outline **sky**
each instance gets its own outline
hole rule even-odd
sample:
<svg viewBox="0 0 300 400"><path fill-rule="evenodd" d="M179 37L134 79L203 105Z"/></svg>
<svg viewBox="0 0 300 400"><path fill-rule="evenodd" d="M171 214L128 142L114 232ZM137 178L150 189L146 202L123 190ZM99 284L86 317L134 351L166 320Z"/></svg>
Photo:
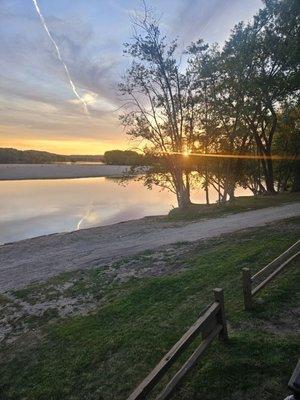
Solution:
<svg viewBox="0 0 300 400"><path fill-rule="evenodd" d="M36 0L50 34L57 45L61 58L59 59L56 48L47 33L37 12L33 0L0 0L0 147L12 147L21 149L45 150L62 154L101 154L110 149L129 149L132 145L118 119L121 100L117 86L130 61L122 52L123 43L130 40L132 32L131 25L131 15L144 9L142 0ZM234 25L242 20L249 20L262 5L262 0L147 0L147 6L161 16L161 27L170 38L177 37L181 49L192 41L202 37L208 43L224 43ZM89 115L85 113L84 106L72 89L69 78L70 77L78 94L85 102ZM68 77L64 64L69 72Z"/></svg>

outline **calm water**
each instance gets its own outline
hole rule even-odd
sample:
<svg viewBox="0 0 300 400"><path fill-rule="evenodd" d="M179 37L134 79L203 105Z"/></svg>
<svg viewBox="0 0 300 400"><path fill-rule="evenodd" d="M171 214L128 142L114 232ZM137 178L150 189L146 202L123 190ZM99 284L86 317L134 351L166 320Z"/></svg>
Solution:
<svg viewBox="0 0 300 400"><path fill-rule="evenodd" d="M126 186L122 186L110 179L104 178L85 178L81 179L39 180L13 181L0 181L0 242L4 243L56 232L69 231L100 225L105 225L130 219L134 219L149 215L166 214L172 207L176 206L175 196L167 191L160 191L157 187L150 191L143 186L141 182L130 181ZM201 203L205 203L205 195L203 191L198 193L193 193L192 200ZM216 193L211 192L210 197L212 202L216 200ZM250 195L248 191L241 190L236 194Z"/></svg>

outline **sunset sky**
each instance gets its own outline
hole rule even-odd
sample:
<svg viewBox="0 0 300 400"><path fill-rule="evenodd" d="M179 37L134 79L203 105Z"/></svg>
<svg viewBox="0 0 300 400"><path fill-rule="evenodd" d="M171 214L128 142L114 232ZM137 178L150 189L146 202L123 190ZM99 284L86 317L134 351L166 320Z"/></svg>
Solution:
<svg viewBox="0 0 300 400"><path fill-rule="evenodd" d="M61 56L67 67L79 94L85 100L90 114L89 118L85 115L82 105L74 94L62 63L58 58L56 50L45 30L37 13L32 0L0 0L0 147L14 147L20 149L46 150L64 154L102 154L105 150L119 148L128 149L131 145L118 120L118 108L121 104L117 89L117 84L129 61L122 53L122 43L131 38L130 15L142 9L142 0L37 0L51 34L59 48ZM239 21L249 19L259 8L262 4L261 0L148 0L147 4L161 15L161 23L164 31L172 37L178 36L181 48L201 37L206 41L222 43L228 36L233 25Z"/></svg>

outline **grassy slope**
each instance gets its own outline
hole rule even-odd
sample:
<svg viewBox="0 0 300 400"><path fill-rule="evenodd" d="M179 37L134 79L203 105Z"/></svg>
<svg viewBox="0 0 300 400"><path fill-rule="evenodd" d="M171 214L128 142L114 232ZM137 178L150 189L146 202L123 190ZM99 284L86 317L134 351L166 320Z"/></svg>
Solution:
<svg viewBox="0 0 300 400"><path fill-rule="evenodd" d="M221 216L227 213L235 213L239 212L259 209L268 207L279 206L286 203L300 201L300 192L290 193L279 194L272 196L259 196L255 197L251 196L247 196L237 197L233 203L227 203L223 205L213 204L208 205L202 204L192 204L188 209L183 211L177 208L170 211L168 218L172 220L191 220L205 218L209 218Z"/></svg>
<svg viewBox="0 0 300 400"><path fill-rule="evenodd" d="M292 222L273 225L202 242L185 261L191 267L183 271L166 276L131 280L126 283L114 284L107 287L109 298L96 313L82 317L75 317L50 324L44 328L44 337L32 342L32 335L2 349L0 372L0 399L125 399L130 392L196 319L200 312L212 299L211 289L217 286L224 287L228 321L230 328L230 344L226 346L216 341L209 350L204 360L189 374L182 387L174 398L210 400L221 399L266 400L285 397L286 385L299 354L299 336L290 328L289 313L299 307L299 268L294 264L261 294L262 301L257 301L252 314L243 311L240 281L242 268L246 266L255 271L294 242L300 233L299 218ZM93 290L103 290L101 270L87 272L93 283ZM86 288L79 283L74 290L84 292Z"/></svg>

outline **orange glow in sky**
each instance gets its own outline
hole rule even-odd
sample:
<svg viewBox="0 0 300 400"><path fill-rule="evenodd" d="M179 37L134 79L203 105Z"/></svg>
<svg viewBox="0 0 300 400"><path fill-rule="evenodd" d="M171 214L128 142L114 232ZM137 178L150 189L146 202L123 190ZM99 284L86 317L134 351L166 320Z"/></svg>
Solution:
<svg viewBox="0 0 300 400"><path fill-rule="evenodd" d="M6 147L15 148L21 150L33 150L46 151L59 154L68 155L74 154L79 155L99 155L104 154L105 151L113 149L117 149L124 150L128 148L126 145L125 141L104 142L101 140L45 140L26 139L14 140L5 140L1 139L0 147Z"/></svg>

